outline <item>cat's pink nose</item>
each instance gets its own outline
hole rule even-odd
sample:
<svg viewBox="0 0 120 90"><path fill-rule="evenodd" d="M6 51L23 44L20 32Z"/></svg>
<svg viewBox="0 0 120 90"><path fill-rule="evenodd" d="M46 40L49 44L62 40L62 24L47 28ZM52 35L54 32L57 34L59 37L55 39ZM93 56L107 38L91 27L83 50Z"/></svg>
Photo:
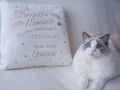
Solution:
<svg viewBox="0 0 120 90"><path fill-rule="evenodd" d="M94 49L91 50L91 55L95 55L94 54L96 50Z"/></svg>
<svg viewBox="0 0 120 90"><path fill-rule="evenodd" d="M92 48L92 52L95 52L97 50L93 49Z"/></svg>

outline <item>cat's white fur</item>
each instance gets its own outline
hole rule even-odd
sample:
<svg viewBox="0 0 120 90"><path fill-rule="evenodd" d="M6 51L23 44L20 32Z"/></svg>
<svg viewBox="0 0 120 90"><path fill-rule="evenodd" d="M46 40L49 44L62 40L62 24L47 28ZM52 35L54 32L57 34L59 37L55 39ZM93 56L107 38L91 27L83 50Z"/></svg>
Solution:
<svg viewBox="0 0 120 90"><path fill-rule="evenodd" d="M80 87L85 89L92 90L102 90L107 81L119 75L120 73L120 57L118 53L116 51L111 40L109 40L109 46L110 50L109 54L105 55L102 55L99 50L95 52L95 55L94 56L90 55L91 51L91 49L89 48L86 50L84 50L82 49L82 45L80 46L75 55L73 60L73 64L72 65L74 70L79 76L78 82ZM91 42L91 46L93 49L96 44L96 42L94 41Z"/></svg>

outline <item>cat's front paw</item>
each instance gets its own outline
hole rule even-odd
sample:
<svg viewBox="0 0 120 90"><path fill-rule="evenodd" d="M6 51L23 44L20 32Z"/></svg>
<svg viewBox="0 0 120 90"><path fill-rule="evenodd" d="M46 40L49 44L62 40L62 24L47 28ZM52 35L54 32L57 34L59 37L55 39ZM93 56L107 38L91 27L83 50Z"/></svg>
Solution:
<svg viewBox="0 0 120 90"><path fill-rule="evenodd" d="M81 88L86 89L87 88L89 83L87 78L85 79L79 79L78 84L80 87Z"/></svg>
<svg viewBox="0 0 120 90"><path fill-rule="evenodd" d="M94 81L91 87L91 90L103 90L104 86L105 86L105 82L100 80L98 81Z"/></svg>

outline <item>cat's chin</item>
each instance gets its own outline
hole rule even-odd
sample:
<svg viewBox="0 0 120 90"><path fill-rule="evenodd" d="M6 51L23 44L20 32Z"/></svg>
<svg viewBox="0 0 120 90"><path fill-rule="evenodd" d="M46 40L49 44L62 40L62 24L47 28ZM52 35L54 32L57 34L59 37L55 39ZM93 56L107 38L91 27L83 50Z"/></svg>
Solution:
<svg viewBox="0 0 120 90"><path fill-rule="evenodd" d="M102 54L100 52L99 54L97 53L91 54L91 52L85 52L85 53L88 57L92 57L97 58L102 57Z"/></svg>
<svg viewBox="0 0 120 90"><path fill-rule="evenodd" d="M94 58L98 58L102 56L102 55L93 54L89 54L87 55Z"/></svg>

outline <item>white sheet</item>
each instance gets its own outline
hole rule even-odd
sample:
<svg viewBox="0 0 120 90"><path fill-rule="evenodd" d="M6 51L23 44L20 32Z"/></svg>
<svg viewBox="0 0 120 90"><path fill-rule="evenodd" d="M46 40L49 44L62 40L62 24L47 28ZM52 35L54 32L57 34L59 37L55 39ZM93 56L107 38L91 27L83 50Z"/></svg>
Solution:
<svg viewBox="0 0 120 90"><path fill-rule="evenodd" d="M109 32L112 34L113 33L120 33L120 0L35 0L22 0L20 1L32 3L49 4L57 4L65 6L66 11L68 15L68 24L72 52L73 56L75 52L80 44L81 36L81 32L84 31L92 32L96 32L98 31L102 33ZM40 68L28 69L16 70L4 71L0 71L0 90L82 90L77 86L76 82L75 82L77 78L74 74L70 68L70 67L44 67ZM104 90L120 90L120 77L114 79L108 83ZM16 0L10 0L13 1L18 1Z"/></svg>
<svg viewBox="0 0 120 90"><path fill-rule="evenodd" d="M13 70L4 71L0 71L0 90L83 90L78 87L80 86L77 86L76 82L77 76L72 72L72 68L70 66L68 67L45 67L30 69ZM120 77L117 78L113 80L108 83L104 90L120 90Z"/></svg>

